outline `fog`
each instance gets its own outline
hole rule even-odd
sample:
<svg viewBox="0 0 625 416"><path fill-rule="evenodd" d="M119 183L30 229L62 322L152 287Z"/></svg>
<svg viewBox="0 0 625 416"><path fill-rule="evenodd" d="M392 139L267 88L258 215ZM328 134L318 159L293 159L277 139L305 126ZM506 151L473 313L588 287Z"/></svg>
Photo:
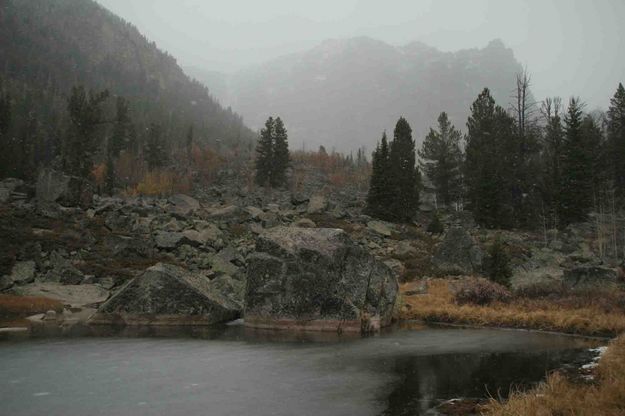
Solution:
<svg viewBox="0 0 625 416"><path fill-rule="evenodd" d="M590 109L598 107L606 108L618 82L625 79L625 29L621 22L625 12L625 2L620 0L585 1L581 0L541 0L519 1L483 0L434 0L381 2L374 0L319 0L312 2L281 0L252 1L158 0L98 0L102 5L135 25L150 39L177 58L182 67L193 66L212 71L231 72L288 53L307 49L329 38L346 38L364 35L397 45L417 40L445 51L485 46L492 39L499 38L514 51L516 57L532 74L534 95L540 99L547 96L580 96Z"/></svg>

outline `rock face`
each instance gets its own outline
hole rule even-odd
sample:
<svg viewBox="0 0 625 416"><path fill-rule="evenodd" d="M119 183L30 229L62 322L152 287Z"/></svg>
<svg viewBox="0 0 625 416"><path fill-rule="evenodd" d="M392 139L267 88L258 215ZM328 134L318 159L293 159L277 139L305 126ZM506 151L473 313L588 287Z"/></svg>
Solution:
<svg viewBox="0 0 625 416"><path fill-rule="evenodd" d="M36 196L39 202L57 202L62 205L67 206L88 206L91 202L93 195L93 190L87 181L77 177L69 176L57 171L50 169L42 169L39 174L36 185Z"/></svg>
<svg viewBox="0 0 625 416"><path fill-rule="evenodd" d="M461 227L453 227L448 230L443 241L440 245L432 258L432 262L437 271L442 274L466 275L481 272L483 253L467 231Z"/></svg>
<svg viewBox="0 0 625 416"><path fill-rule="evenodd" d="M97 312L90 320L90 324L163 325L208 325L238 319L242 305L241 299L236 299L237 290L231 287L232 282L225 283L221 280L215 283L202 276L173 265L160 263L147 269L144 273L130 281L100 307ZM228 290L222 290L226 286Z"/></svg>
<svg viewBox="0 0 625 416"><path fill-rule="evenodd" d="M291 227L276 227L260 235L256 244L256 252L248 256L248 272L245 299L245 325L253 327L335 331L370 332L390 323L398 289L397 279L389 267L378 261L363 248L355 244L342 229L314 229Z"/></svg>

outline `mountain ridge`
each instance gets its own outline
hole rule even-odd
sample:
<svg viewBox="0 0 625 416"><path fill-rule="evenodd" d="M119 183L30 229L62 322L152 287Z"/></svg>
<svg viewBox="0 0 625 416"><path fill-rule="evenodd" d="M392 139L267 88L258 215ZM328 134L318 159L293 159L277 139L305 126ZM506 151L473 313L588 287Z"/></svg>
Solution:
<svg viewBox="0 0 625 416"><path fill-rule="evenodd" d="M202 81L221 84L222 88L216 96L222 102L233 106L253 125L259 125L268 114L280 114L285 121L294 145L313 149L320 145L343 151L350 151L362 146L372 149L384 130L391 131L398 116L406 116L413 128L415 138L419 143L442 111L446 111L457 128L464 129L470 105L484 87L489 87L500 106L508 107L509 96L514 87L515 75L522 71L522 65L514 58L514 52L498 39L494 39L482 48L465 49L452 52L442 51L416 40L403 45L394 45L369 37L363 36L353 38L329 39L306 51L287 54L231 74L213 74L207 77L196 69L191 74Z"/></svg>

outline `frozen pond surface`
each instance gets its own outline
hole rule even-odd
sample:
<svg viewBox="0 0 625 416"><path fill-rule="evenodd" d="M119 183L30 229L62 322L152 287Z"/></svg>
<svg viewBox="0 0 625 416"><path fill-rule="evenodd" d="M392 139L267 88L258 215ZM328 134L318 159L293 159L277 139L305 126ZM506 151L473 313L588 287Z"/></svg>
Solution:
<svg viewBox="0 0 625 416"><path fill-rule="evenodd" d="M431 409L443 399L507 394L511 386L536 382L544 377L545 372L572 361L593 343L588 341L564 336L517 331L458 329L399 329L374 337L356 338L251 331L239 326L215 332L200 332L172 337L110 337L57 338L16 342L0 342L0 414L13 416L30 415L66 416L81 415L205 415L209 416L270 415L434 415Z"/></svg>

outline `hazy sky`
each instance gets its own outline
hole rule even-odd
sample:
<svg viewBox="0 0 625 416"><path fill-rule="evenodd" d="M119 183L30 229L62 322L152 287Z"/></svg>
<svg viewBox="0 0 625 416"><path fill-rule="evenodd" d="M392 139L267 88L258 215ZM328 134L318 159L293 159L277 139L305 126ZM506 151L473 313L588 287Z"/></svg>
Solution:
<svg viewBox="0 0 625 416"><path fill-rule="evenodd" d="M141 32L177 58L181 65L228 72L284 54L307 49L328 38L342 38L365 35L398 45L418 40L446 51L485 46L492 39L499 38L514 51L517 58L532 74L534 95L539 99L555 95L566 97L577 95L588 104L588 109L607 106L619 82L625 82L625 0L385 0L176 0L96 0L104 6L137 26Z"/></svg>

